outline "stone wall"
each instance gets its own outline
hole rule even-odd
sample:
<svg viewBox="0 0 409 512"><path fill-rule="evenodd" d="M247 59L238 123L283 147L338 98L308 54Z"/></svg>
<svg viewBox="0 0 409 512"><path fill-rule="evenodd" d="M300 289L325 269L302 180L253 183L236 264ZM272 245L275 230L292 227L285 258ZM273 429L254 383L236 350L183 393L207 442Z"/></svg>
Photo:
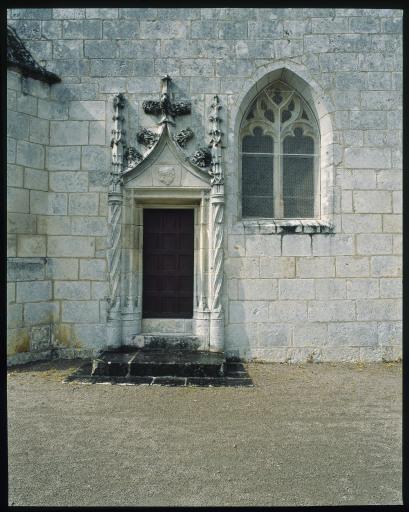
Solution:
<svg viewBox="0 0 409 512"><path fill-rule="evenodd" d="M387 9L207 9L58 8L52 9L9 9L8 20L39 62L60 76L63 82L50 86L28 79L23 93L21 76L9 71L9 188L10 278L9 299L10 355L35 347L35 337L47 335L52 346L87 351L104 345L107 294L105 247L112 100L114 93L123 92L127 100L126 119L127 140L134 146L137 129L152 125L152 118L143 114L142 100L158 99L160 78L165 73L171 74L175 96L192 100L192 114L180 127L191 126L196 135L188 147L191 152L206 140L208 108L215 93L223 106L226 188L224 301L226 322L226 350L231 354L274 361L395 359L401 355L401 235L402 23L402 11ZM277 65L298 72L326 106L331 125L332 183L327 192L333 202L334 233L277 233L273 223L244 222L239 217L239 192L237 123L249 89Z"/></svg>

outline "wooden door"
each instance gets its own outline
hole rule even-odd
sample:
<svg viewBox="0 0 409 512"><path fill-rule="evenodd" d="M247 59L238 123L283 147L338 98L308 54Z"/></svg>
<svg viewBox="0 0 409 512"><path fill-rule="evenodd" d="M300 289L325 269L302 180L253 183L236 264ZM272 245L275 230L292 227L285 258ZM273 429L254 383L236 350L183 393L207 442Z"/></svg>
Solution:
<svg viewBox="0 0 409 512"><path fill-rule="evenodd" d="M193 282L194 260L194 209L144 209L143 246L143 318L193 318Z"/></svg>

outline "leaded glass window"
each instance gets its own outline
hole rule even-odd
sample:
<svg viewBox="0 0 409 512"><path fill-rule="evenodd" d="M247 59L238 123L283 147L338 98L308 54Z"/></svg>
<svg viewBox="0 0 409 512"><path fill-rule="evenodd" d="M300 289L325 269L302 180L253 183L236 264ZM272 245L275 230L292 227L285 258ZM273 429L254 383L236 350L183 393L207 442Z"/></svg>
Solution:
<svg viewBox="0 0 409 512"><path fill-rule="evenodd" d="M319 215L317 204L319 178L318 173L319 133L318 124L312 110L300 94L282 82L275 82L264 89L250 105L243 119L240 135L241 145L242 209L242 217L293 218L311 218Z"/></svg>

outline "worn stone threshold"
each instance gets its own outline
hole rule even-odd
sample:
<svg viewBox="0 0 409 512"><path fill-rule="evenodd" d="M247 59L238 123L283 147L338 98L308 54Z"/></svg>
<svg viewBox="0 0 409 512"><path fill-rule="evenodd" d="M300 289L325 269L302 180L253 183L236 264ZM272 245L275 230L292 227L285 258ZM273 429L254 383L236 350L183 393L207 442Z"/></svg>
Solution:
<svg viewBox="0 0 409 512"><path fill-rule="evenodd" d="M93 363L91 359L84 364L72 374L63 380L64 383L76 382L87 384L135 385L154 385L178 387L198 386L201 387L230 387L235 386L254 387L254 383L241 362L232 362L226 361L225 366L225 372L223 376L190 376L164 375L127 375L123 376L113 375L91 375Z"/></svg>

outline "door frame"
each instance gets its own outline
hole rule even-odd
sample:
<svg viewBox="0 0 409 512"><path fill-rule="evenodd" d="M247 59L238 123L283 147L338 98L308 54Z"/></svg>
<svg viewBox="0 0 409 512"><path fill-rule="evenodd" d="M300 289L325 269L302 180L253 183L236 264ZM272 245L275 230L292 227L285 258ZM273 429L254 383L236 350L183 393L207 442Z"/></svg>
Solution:
<svg viewBox="0 0 409 512"><path fill-rule="evenodd" d="M210 204L208 191L198 189L182 190L175 190L170 194L169 188L166 195L158 194L158 190L127 189L124 200L123 231L122 278L122 294L124 298L123 303L132 307L124 307L122 311L122 328L124 343L132 346L132 338L137 334L142 334L143 286L143 209L188 209L193 210L194 222L194 264L193 287L193 317L191 320L191 331L185 333L199 337L201 350L209 350L210 344L210 313L208 302L210 284L209 279L208 257L209 245L209 210ZM167 319L156 319L160 321ZM145 319L151 321L155 319Z"/></svg>

